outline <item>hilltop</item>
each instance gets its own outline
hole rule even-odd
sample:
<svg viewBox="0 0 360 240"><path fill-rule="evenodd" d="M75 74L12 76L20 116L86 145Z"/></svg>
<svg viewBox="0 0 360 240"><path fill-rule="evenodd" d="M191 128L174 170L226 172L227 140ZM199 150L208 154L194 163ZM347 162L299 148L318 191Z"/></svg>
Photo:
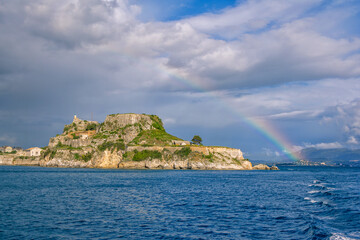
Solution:
<svg viewBox="0 0 360 240"><path fill-rule="evenodd" d="M300 151L300 155L305 159L296 163L302 165L316 165L337 166L341 166L360 167L360 149L351 149L343 148L327 149L305 148Z"/></svg>
<svg viewBox="0 0 360 240"><path fill-rule="evenodd" d="M264 165L252 166L251 162L244 158L241 150L231 148L193 145L188 141L181 139L166 132L161 119L157 115L137 114L129 113L127 114L112 114L107 116L104 122L90 121L80 119L76 116L74 116L72 123L65 125L62 133L50 138L48 146L44 148L41 154L37 159L40 166L61 167L115 168L132 169L222 169L247 170L256 169L271 169Z"/></svg>

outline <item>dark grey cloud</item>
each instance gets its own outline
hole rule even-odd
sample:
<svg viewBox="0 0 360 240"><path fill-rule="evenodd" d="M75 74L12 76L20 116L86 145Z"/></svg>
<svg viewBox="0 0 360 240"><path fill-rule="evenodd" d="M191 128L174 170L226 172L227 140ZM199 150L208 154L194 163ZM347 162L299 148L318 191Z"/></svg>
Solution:
<svg viewBox="0 0 360 240"><path fill-rule="evenodd" d="M228 126L239 124L239 131L254 133L242 124L239 114L282 122L289 128L284 131L293 131L295 122L301 124L299 117L312 121L304 134L316 126L320 113L330 105L336 105L336 101L351 102L358 87L355 83L360 75L359 56L360 42L356 35L335 37L329 33L336 27L330 27L325 31L319 31L318 23L324 18L319 12L309 16L305 12L315 5L306 0L303 7L293 9L302 2L296 0L296 5L286 4L289 8L271 11L263 23L261 17L253 14L251 20L253 31L242 29L246 22L223 22L233 28L239 26L231 41L212 38L212 32L223 33L212 22L208 22L210 28L197 24L193 18L170 22L142 22L137 18L142 6L133 5L131 1L79 0L52 1L38 0L30 1L14 0L2 2L0 10L0 145L7 144L27 146L46 145L49 137L61 131L64 124L69 123L74 114L88 119L93 115L95 119L102 122L107 114L121 112L151 113L160 115L169 129L185 138L198 128L210 144L220 144L222 138L233 147L241 147L249 137L235 137ZM249 14L263 10L262 1L253 1ZM296 10L296 18L289 18L289 13L282 15L286 9ZM237 9L222 13L221 18L229 19ZM289 84L290 82L307 83L307 89ZM333 87L335 79L341 84L341 93ZM267 27L274 17L278 20L275 28ZM256 138L245 146L255 145L262 141ZM340 15L339 22L348 20L350 16ZM334 12L331 8L325 11L329 17ZM208 15L200 16L206 24ZM241 11L246 11L247 5L241 6ZM262 142L268 150L267 139ZM321 90L330 84L325 93ZM330 92L338 97L328 97Z"/></svg>

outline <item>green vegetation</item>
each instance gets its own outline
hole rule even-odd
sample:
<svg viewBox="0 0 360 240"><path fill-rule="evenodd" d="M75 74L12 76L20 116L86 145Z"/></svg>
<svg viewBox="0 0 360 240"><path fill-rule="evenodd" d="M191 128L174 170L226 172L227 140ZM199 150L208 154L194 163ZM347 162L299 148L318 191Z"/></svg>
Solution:
<svg viewBox="0 0 360 240"><path fill-rule="evenodd" d="M57 152L57 150L52 150L48 148L46 148L46 150L42 152L42 156L45 158L46 156L50 155L50 159L53 159L55 156Z"/></svg>
<svg viewBox="0 0 360 240"><path fill-rule="evenodd" d="M55 151L51 151L50 155L50 159L53 159L55 156L57 152L57 150L53 150Z"/></svg>
<svg viewBox="0 0 360 240"><path fill-rule="evenodd" d="M191 152L191 151L190 147L186 146L188 147L184 147L179 150L176 150L174 154L175 154L181 157L187 157Z"/></svg>
<svg viewBox="0 0 360 240"><path fill-rule="evenodd" d="M231 159L234 160L232 161L239 165L242 165L242 161L235 158Z"/></svg>
<svg viewBox="0 0 360 240"><path fill-rule="evenodd" d="M76 136L76 134L74 133L70 134L73 136L73 139L80 139L80 136Z"/></svg>
<svg viewBox="0 0 360 240"><path fill-rule="evenodd" d="M16 152L18 151L14 150L11 152L0 152L0 155L13 154L18 153Z"/></svg>
<svg viewBox="0 0 360 240"><path fill-rule="evenodd" d="M63 128L63 133L68 132L68 130L72 127L69 125L65 125L64 130Z"/></svg>
<svg viewBox="0 0 360 240"><path fill-rule="evenodd" d="M90 153L87 153L83 155L81 155L81 159L86 162L89 162L87 161L91 160L92 156L92 153L88 152Z"/></svg>
<svg viewBox="0 0 360 240"><path fill-rule="evenodd" d="M95 139L107 139L109 136L102 133L98 133L92 137Z"/></svg>
<svg viewBox="0 0 360 240"><path fill-rule="evenodd" d="M209 155L203 155L204 158L208 159L209 162L213 162L214 158L214 155L211 153L207 154Z"/></svg>
<svg viewBox="0 0 360 240"><path fill-rule="evenodd" d="M119 139L115 142L105 142L102 144L98 146L98 148L100 151L104 151L108 149L114 151L115 149L120 150L125 150L125 144L123 140L124 139Z"/></svg>
<svg viewBox="0 0 360 240"><path fill-rule="evenodd" d="M165 129L164 129L162 121L158 116L154 115L148 115L151 119L153 121L152 126L153 127L156 129L160 130L161 131L165 131Z"/></svg>
<svg viewBox="0 0 360 240"><path fill-rule="evenodd" d="M41 152L42 157L46 157L49 153L50 155L51 150L49 148L45 148L47 149L43 149L45 150Z"/></svg>
<svg viewBox="0 0 360 240"><path fill-rule="evenodd" d="M96 130L96 128L97 124L95 123L91 123L87 125L86 130L87 131L92 130Z"/></svg>
<svg viewBox="0 0 360 240"><path fill-rule="evenodd" d="M86 162L89 162L87 161L91 160L92 156L92 153L88 152L90 153L88 153L81 155L79 153L75 153L74 156L75 159L78 160L82 160Z"/></svg>
<svg viewBox="0 0 360 240"><path fill-rule="evenodd" d="M129 154L129 152L125 152L123 155L123 157L124 159L128 158Z"/></svg>
<svg viewBox="0 0 360 240"><path fill-rule="evenodd" d="M147 150L140 151L134 150L135 153L132 160L135 161L142 161L148 159L161 159L162 156L160 152L159 151L155 151Z"/></svg>
<svg viewBox="0 0 360 240"><path fill-rule="evenodd" d="M199 135L195 135L192 140L191 140L193 144L200 145L202 145L202 139Z"/></svg>
<svg viewBox="0 0 360 240"><path fill-rule="evenodd" d="M130 127L134 126L135 125L128 124L127 125L119 129L119 133L121 130L121 134L124 135L125 134L125 130Z"/></svg>
<svg viewBox="0 0 360 240"><path fill-rule="evenodd" d="M135 137L131 143L136 145L140 144L153 145L165 145L170 144L171 139L172 140L182 140L170 134L169 134L164 131L156 129L152 130L148 130L140 132L137 137Z"/></svg>
<svg viewBox="0 0 360 240"><path fill-rule="evenodd" d="M49 148L48 148L42 153L44 158L49 155L50 155L50 159L53 159L54 158L57 151L56 150L52 150Z"/></svg>
<svg viewBox="0 0 360 240"><path fill-rule="evenodd" d="M56 146L57 149L61 149L72 150L80 150L83 148L77 147L73 147L69 145L61 144L63 143L59 142L58 143Z"/></svg>

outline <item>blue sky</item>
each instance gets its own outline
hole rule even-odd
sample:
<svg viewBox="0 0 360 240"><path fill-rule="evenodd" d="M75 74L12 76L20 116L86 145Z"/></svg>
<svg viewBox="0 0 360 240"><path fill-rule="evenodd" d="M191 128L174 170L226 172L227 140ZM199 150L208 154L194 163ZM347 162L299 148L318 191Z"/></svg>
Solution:
<svg viewBox="0 0 360 240"><path fill-rule="evenodd" d="M134 0L133 2L142 6L142 12L140 18L145 21L174 21L198 15L206 13L217 13L226 8L234 7L234 6L241 1L231 0L221 1L211 0L207 1L201 0L180 0L182 1L174 0L149 0L151 1L143 0Z"/></svg>
<svg viewBox="0 0 360 240"><path fill-rule="evenodd" d="M108 114L129 112L157 114L163 119L166 129L171 133L185 139L191 139L193 135L200 134L207 145L224 145L241 149L249 159L279 160L285 157L283 150L274 144L274 140L263 136L267 129L258 130L245 122L263 122L285 140L277 139L294 152L308 147L323 148L359 148L360 138L360 33L360 3L356 1L294 0L205 1L119 0L35 0L31 1L13 0L2 3L0 7L0 145L6 145L27 147L47 145L50 137L62 131L64 125L70 122L74 114L84 119L90 119L92 113L96 121L103 121Z"/></svg>

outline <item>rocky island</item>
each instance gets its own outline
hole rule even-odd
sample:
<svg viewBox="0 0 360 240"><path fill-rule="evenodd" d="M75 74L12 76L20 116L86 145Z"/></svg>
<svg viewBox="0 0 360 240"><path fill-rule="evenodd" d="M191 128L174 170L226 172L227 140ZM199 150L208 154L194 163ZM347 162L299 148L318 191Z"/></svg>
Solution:
<svg viewBox="0 0 360 240"><path fill-rule="evenodd" d="M73 123L64 126L63 133L51 138L47 147L42 150L40 156L25 156L20 153L14 154L0 155L0 164L7 165L33 165L49 167L75 167L98 168L143 169L202 169L225 170L266 170L275 169L262 164L253 167L250 161L244 158L241 150L232 148L196 145L167 133L160 118L156 115L138 114L112 114L107 116L104 122L82 120L74 116Z"/></svg>

